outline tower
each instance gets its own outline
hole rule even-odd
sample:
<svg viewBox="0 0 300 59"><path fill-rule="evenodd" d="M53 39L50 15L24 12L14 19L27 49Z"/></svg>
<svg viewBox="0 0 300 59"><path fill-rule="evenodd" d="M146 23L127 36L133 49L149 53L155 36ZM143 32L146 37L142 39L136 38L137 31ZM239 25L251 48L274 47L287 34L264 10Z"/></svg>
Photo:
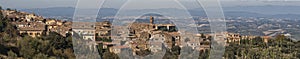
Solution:
<svg viewBox="0 0 300 59"><path fill-rule="evenodd" d="M154 22L154 17L152 16L150 16L150 24L149 28L153 29L154 27L155 29Z"/></svg>
<svg viewBox="0 0 300 59"><path fill-rule="evenodd" d="M154 24L154 17L152 16L150 16L150 24Z"/></svg>

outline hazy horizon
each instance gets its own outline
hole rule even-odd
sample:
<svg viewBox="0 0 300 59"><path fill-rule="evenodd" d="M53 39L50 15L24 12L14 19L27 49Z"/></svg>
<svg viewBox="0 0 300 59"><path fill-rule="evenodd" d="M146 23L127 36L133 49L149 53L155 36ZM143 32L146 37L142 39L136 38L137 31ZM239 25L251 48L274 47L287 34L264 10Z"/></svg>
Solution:
<svg viewBox="0 0 300 59"><path fill-rule="evenodd" d="M78 0L0 0L1 1L0 4L3 8L23 9L39 8L43 8L60 7L76 7L76 4ZM227 0L222 0L221 3L222 7L228 7L245 6L264 6L268 5L279 6L300 6L300 1L274 1L270 2L262 1L245 1ZM179 8L176 6L169 6L175 3L168 3L172 0L163 0L165 1L159 0L154 0L152 1L145 1L148 3L154 4L152 5L133 5L133 7L141 8L145 8L155 6L155 8ZM105 8L112 8L119 9L127 0L106 0L103 5L102 7ZM201 7L196 0L192 0L188 1L184 0L178 0L179 2L187 8L197 8ZM140 1L138 1L137 4L142 4L146 2ZM86 9L93 9L93 7L88 7L87 5ZM130 0L133 1L135 0ZM157 6L158 5L160 6Z"/></svg>

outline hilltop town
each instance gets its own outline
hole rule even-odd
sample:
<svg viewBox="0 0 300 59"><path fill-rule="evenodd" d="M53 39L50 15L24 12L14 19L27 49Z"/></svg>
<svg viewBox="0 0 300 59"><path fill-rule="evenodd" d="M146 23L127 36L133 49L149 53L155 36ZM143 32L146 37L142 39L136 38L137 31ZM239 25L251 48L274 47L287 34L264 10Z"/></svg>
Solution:
<svg viewBox="0 0 300 59"><path fill-rule="evenodd" d="M191 36L187 39L181 36L182 33L178 31L175 24L162 24L154 23L154 21L160 21L154 16L146 16L149 22L135 22L131 24L128 24L129 28L128 27L129 32L128 35L125 35L126 38L116 39L116 37L121 36L124 32L120 30L115 32L120 35L115 36L110 33L115 29L112 27L119 27L117 26L112 26L112 23L110 21L94 22L78 22L66 21L50 18L44 18L41 16L29 13L12 10L1 10L3 16L11 21L10 23L14 25L17 30L17 34L24 37L29 36L33 38L38 38L44 35L50 35L50 33L54 32L66 38L69 34L76 35L80 35L82 40L86 40L95 41L97 45L101 47L101 51L98 51L102 54L102 50L108 51L111 53L118 54L122 52L122 49L126 49L128 48L133 50L133 55L137 55L142 56L148 55L152 53L161 52L165 49L170 49L170 52L173 52L177 57L180 53L175 51L180 51L180 48L186 47L190 47L194 50L201 51L210 51L213 38L213 34L205 34L201 33L195 34L186 34L186 36ZM225 32L225 40L226 44L223 46L230 46L230 44L237 43L242 45L246 40L252 41L254 39L261 38L263 42L261 43L270 43L274 37L264 36L258 36L242 35L234 33ZM100 48L95 46L90 48Z"/></svg>
<svg viewBox="0 0 300 59"><path fill-rule="evenodd" d="M98 38L104 46L103 47L108 49L107 46L113 45L120 44L120 42L113 42L101 41L102 38L103 39L111 39L110 33L112 29L111 23L107 21L99 22L78 22L64 21L55 19L47 18L46 19L41 16L36 15L34 14L12 10L0 10L4 13L2 14L11 20L12 25L13 24L17 27L18 33L20 36L24 35L28 35L32 37L39 37L43 34L47 34L50 32L54 32L58 33L63 36L67 36L67 33L72 33L72 31L76 32L78 34L82 35L83 39L97 41ZM192 39L183 39L174 24L154 24L154 21L160 21L155 19L153 16L149 16L149 22L151 23L132 23L130 26L130 32L128 38L129 40L126 41L127 44L131 44L128 46L114 46L110 48L111 52L118 53L121 51L119 50L123 48L138 47L136 48L131 48L136 51L150 49L148 50L154 51L161 50L158 45L165 44L167 48L171 49L172 47L177 46L181 47L186 46L180 41L185 41L186 45L192 47L192 48L200 51L203 50L210 49L210 41L212 38L210 34L190 34L196 36L196 38ZM249 39L257 37L255 36L241 36L238 34L230 33L226 33L227 38L227 42L241 41L239 40L242 39ZM152 41L152 43L147 43L148 41ZM265 40L267 43L267 38ZM151 44L153 43L154 45Z"/></svg>

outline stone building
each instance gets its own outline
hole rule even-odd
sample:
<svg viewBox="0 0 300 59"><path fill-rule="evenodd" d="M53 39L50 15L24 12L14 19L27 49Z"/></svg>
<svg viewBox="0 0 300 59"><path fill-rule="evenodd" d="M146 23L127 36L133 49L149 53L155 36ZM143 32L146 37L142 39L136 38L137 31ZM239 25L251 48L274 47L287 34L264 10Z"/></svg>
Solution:
<svg viewBox="0 0 300 59"><path fill-rule="evenodd" d="M239 42L241 38L242 37L238 34L230 33L226 33L226 37L227 41L225 42L237 42L235 41Z"/></svg>
<svg viewBox="0 0 300 59"><path fill-rule="evenodd" d="M4 16L5 16L15 22L42 22L43 18L42 16L38 16L34 14L23 12L21 12L13 10L2 10Z"/></svg>
<svg viewBox="0 0 300 59"><path fill-rule="evenodd" d="M96 32L95 27L95 23L93 22L74 22L73 21L72 30L83 37L83 39L88 40L96 41L95 40L95 30Z"/></svg>
<svg viewBox="0 0 300 59"><path fill-rule="evenodd" d="M110 38L111 28L111 23L107 21L103 21L105 22L98 22L95 24L96 28L95 26L96 30L96 34L95 32L96 36L96 37L103 38Z"/></svg>
<svg viewBox="0 0 300 59"><path fill-rule="evenodd" d="M180 38L181 40L180 34L177 30L175 25L173 24L154 24L154 17L149 16L151 17L150 18L149 23L135 22L131 24L130 23L129 29L129 33L130 31L128 38L132 41L131 46L131 47L133 50L135 52L147 50L149 50L153 52L158 52L162 50L163 49L162 46L163 46L170 49L174 46L176 46L180 45L181 41Z"/></svg>
<svg viewBox="0 0 300 59"><path fill-rule="evenodd" d="M71 32L71 26L72 28L71 24L67 24L66 21L64 22L60 20L46 19L45 20L46 28L48 32L56 32L63 36L66 36L66 34Z"/></svg>
<svg viewBox="0 0 300 59"><path fill-rule="evenodd" d="M115 54L119 54L121 52L121 48L122 49L128 48L128 46L113 46L109 48L109 51L115 53Z"/></svg>
<svg viewBox="0 0 300 59"><path fill-rule="evenodd" d="M21 35L25 35L25 34L30 36L33 37L37 37L42 35L43 33L44 31L45 33L45 24L41 22L13 22L13 24L15 24L19 31L20 36Z"/></svg>

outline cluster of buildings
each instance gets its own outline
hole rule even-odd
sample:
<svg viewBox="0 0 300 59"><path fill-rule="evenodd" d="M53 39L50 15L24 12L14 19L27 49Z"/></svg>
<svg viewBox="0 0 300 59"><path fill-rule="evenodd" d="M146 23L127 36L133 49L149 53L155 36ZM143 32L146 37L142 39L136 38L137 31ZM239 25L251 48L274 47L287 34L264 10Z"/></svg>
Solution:
<svg viewBox="0 0 300 59"><path fill-rule="evenodd" d="M41 16L38 16L34 14L24 12L20 12L13 10L1 10L4 16L5 16L11 20L12 22L12 24L16 25L17 29L19 30L19 34L22 35L28 35L32 37L38 37L44 34L47 34L52 31L55 32L56 32L62 35L62 36L66 36L66 33L69 33L71 29L70 24L72 23L70 22L64 21L52 19L45 19Z"/></svg>
<svg viewBox="0 0 300 59"><path fill-rule="evenodd" d="M256 36L242 35L234 33L226 33L226 40L224 40L228 43L233 42L241 42L241 40L250 40L251 41L253 39L257 38L261 38L262 39L264 43L268 43L269 39L274 38L271 36ZM289 34L285 34L283 35L289 38Z"/></svg>
<svg viewBox="0 0 300 59"><path fill-rule="evenodd" d="M11 23L16 26L17 30L18 30L18 34L22 36L27 35L33 37L40 37L40 36L49 34L51 32L55 32L63 36L67 36L68 33L73 34L75 33L80 35L81 37L82 35L82 39L95 41L96 38L110 38L110 29L111 31L110 25L112 25L108 22L75 22L65 21L48 18L46 19L41 16L38 16L34 14L12 10L0 10L4 13L2 14L9 19L10 19Z"/></svg>
<svg viewBox="0 0 300 59"><path fill-rule="evenodd" d="M112 38L113 42L101 41L102 40L97 41L98 37L99 38L106 39L110 39L115 36L112 36L111 33L113 28L112 24L108 21L98 22L71 22L59 20L51 19L44 19L43 17L28 13L15 11L11 10L2 10L3 14L4 15L13 21L12 23L16 26L18 30L20 35L28 35L34 37L38 37L44 34L48 34L50 32L56 32L65 37L67 33L72 33L72 34L76 33L83 37L82 38L82 39L94 41L98 42L94 44L103 44L103 48L105 49L109 49L110 52L116 53L120 53L122 49L129 48L133 50L133 52L137 52L146 50L150 50L152 52L159 52L163 50L163 48L167 48L170 49L174 47L175 46L183 47L187 46L192 48L193 49L201 51L202 50L210 49L210 43L211 35L207 34L184 34L179 32L174 24L158 24L153 22L155 21L154 17L150 16L149 23L144 23L136 22L128 25L129 33L124 40L124 38L117 39L113 39ZM236 42L241 40L242 39L251 39L257 37L255 36L242 36L238 34L230 33L226 33L226 42ZM116 36L120 36L125 32L119 31L115 32L121 35ZM267 43L267 37L262 37L264 38ZM117 28L119 26L113 26Z"/></svg>
<svg viewBox="0 0 300 59"><path fill-rule="evenodd" d="M111 23L107 21L103 21L105 22L73 22L71 26L72 26L72 31L73 31L83 37L83 39L90 40L96 41L94 40L97 38L102 38L109 39L110 37L111 27Z"/></svg>
<svg viewBox="0 0 300 59"><path fill-rule="evenodd" d="M157 20L155 20L154 17L150 16L149 22L150 23L140 22L135 22L131 24L128 25L129 34L124 38L117 39L113 39L112 38L113 42L102 42L104 46L102 47L105 48L106 48L110 50L110 52L117 53L117 54L121 52L122 48L123 49L129 48L133 50L134 54L132 55L137 55L135 52L143 51L148 50L155 53L155 52L159 52L163 51L164 48L166 48L170 49L176 46L183 47L187 46L197 50L203 50L210 49L210 44L209 35L205 35L203 36L199 34L185 34L186 37L182 37L181 33L179 32L174 24L158 24L153 22ZM115 31L118 33L116 34L120 33L120 35L115 35L118 36L122 36L123 30L119 30L121 31ZM113 45L117 45L118 46L113 46ZM113 27L117 27L119 26L115 26ZM110 48L107 46L111 46ZM108 32L103 32L106 33ZM103 36L106 37L108 36Z"/></svg>
<svg viewBox="0 0 300 59"><path fill-rule="evenodd" d="M83 35L87 40L90 36L91 38L89 39L93 39L97 38L95 36L102 38L110 38L110 23L106 21L102 22L75 22L65 21L48 18L46 19L41 16L38 16L34 14L22 12L20 12L13 10L1 10L3 13L3 15L10 19L12 22L17 28L17 31L18 29L20 35L28 35L32 37L38 37L42 35L43 34L47 34L50 32L56 32L63 36L66 36L67 33L72 33L72 30L79 34L85 34ZM92 34L89 36L85 36L89 34Z"/></svg>

